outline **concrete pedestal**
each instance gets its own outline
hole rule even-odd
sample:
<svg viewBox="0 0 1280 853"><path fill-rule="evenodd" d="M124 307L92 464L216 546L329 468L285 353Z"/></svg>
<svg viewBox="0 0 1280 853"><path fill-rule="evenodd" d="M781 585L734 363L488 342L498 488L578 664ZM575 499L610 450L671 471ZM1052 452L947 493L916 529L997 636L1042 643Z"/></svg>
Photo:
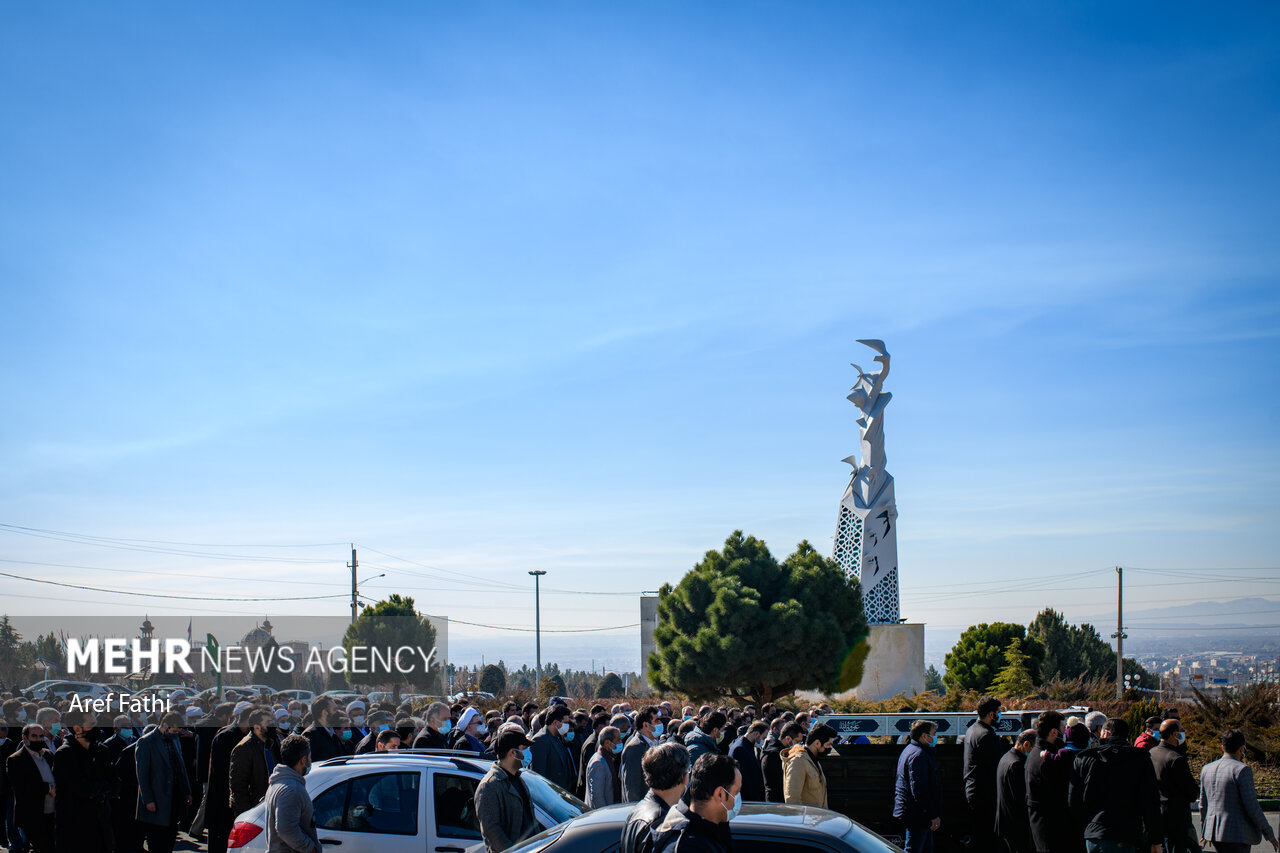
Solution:
<svg viewBox="0 0 1280 853"><path fill-rule="evenodd" d="M901 694L911 697L924 691L925 674L924 651L924 623L901 623L871 625L868 639L869 649L863 668L863 677L856 688L825 698L847 700L879 701ZM797 696L816 702L825 697L815 692L801 691Z"/></svg>

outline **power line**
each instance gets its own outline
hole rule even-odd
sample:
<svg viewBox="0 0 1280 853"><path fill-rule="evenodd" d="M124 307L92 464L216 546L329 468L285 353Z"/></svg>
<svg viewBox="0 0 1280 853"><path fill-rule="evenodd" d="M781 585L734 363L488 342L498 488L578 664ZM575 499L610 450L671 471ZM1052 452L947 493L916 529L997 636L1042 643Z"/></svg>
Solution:
<svg viewBox="0 0 1280 853"><path fill-rule="evenodd" d="M144 539L109 537L21 526L7 523L0 523L0 527L16 531L26 531L92 540L120 543L136 543L188 547L215 548L297 548L346 546L348 542L282 544L278 543L240 544L216 544Z"/></svg>
<svg viewBox="0 0 1280 853"><path fill-rule="evenodd" d="M248 601L294 601L345 598L346 594L337 594L313 596L269 597L225 597L191 596L119 590L66 583L44 579L31 578L0 571L0 576L30 582L86 591L100 592L109 594L196 601L225 601L229 602Z"/></svg>
<svg viewBox="0 0 1280 853"><path fill-rule="evenodd" d="M14 525L0 524L0 531L13 533L38 538L125 551L192 557L207 559L314 565L316 561L312 558L274 557L265 557L252 555L188 551L176 548L121 544L110 541L81 537L73 534L44 533L32 528L21 528Z"/></svg>
<svg viewBox="0 0 1280 853"><path fill-rule="evenodd" d="M200 579L220 581L225 580L237 580L254 583L270 582L289 583L294 582L286 579L256 577L256 578L219 575L191 574L179 571L159 571L135 569L122 569L83 565L0 558L1 563L107 572L114 574L137 574L161 576L178 580L189 579ZM309 578L304 581L310 586L318 585L342 587L346 588L347 584L311 580Z"/></svg>

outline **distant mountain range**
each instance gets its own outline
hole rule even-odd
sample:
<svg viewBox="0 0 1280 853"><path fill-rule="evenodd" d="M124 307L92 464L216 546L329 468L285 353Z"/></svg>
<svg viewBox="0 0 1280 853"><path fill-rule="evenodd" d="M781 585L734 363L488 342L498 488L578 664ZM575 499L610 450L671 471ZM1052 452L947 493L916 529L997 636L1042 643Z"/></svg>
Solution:
<svg viewBox="0 0 1280 853"><path fill-rule="evenodd" d="M1135 639L1150 633L1224 633L1227 629L1247 634L1254 631L1276 633L1280 627L1280 601L1259 597L1249 597L1225 601L1206 601L1171 607L1125 612L1125 632ZM1106 637L1115 623L1115 612L1081 620L1092 624Z"/></svg>

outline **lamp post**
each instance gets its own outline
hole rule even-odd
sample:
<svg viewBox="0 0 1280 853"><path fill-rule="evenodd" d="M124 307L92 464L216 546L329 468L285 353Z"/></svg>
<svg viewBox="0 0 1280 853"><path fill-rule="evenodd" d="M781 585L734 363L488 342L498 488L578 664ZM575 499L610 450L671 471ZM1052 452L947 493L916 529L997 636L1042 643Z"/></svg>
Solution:
<svg viewBox="0 0 1280 853"><path fill-rule="evenodd" d="M537 681L535 688L535 697L540 688L542 677L540 643L540 578L546 574L546 570L532 570L527 573L535 578L535 627L536 647Z"/></svg>

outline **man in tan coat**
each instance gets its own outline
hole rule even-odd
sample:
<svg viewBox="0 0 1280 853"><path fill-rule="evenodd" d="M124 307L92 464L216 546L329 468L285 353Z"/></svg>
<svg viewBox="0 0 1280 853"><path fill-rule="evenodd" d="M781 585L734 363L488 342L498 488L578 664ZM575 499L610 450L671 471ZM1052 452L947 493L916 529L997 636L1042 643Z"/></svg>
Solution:
<svg viewBox="0 0 1280 853"><path fill-rule="evenodd" d="M828 809L827 781L818 760L830 751L837 735L829 726L819 724L808 732L805 745L797 744L784 754L784 801L789 804L815 806Z"/></svg>

